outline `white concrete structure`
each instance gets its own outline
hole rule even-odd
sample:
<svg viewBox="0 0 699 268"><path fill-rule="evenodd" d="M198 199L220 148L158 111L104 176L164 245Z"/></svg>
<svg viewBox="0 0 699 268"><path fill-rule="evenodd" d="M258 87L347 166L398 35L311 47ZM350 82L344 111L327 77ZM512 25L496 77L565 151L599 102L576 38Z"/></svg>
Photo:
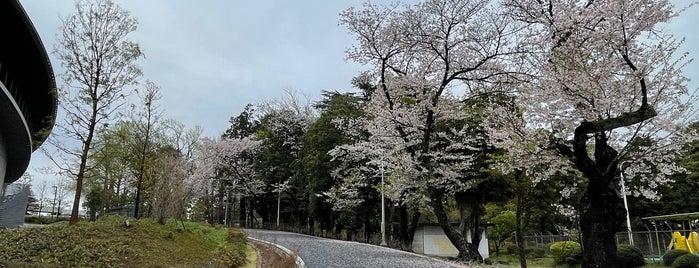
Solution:
<svg viewBox="0 0 699 268"><path fill-rule="evenodd" d="M447 257L455 257L458 255L458 251L449 240L440 226L436 225L424 225L417 228L413 238L413 252L434 256ZM484 260L485 259L489 258L488 238L485 232L482 232L479 244L479 252ZM466 236L469 241L471 240L470 235Z"/></svg>

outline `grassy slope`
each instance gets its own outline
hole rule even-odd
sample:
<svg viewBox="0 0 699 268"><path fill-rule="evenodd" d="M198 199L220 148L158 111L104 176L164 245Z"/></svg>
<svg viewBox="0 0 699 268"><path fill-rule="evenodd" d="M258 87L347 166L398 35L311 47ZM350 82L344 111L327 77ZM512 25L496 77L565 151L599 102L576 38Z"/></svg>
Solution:
<svg viewBox="0 0 699 268"><path fill-rule="evenodd" d="M219 229L188 223L184 229L177 221L164 225L160 225L151 220L131 220L131 227L123 227L123 218L109 218L94 223L82 222L73 226L56 225L39 228L4 230L0 231L0 260L4 260L6 266L47 267L55 266L66 267L88 266L93 267L184 267L196 266L215 267L216 259L223 250L239 247L244 249L247 247L244 240L227 243L227 233L225 229Z"/></svg>

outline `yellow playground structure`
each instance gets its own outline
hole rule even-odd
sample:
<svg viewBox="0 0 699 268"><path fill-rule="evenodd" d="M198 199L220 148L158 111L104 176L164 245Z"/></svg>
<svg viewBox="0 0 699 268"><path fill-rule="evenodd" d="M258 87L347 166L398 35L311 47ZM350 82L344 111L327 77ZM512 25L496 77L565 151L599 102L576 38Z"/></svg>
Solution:
<svg viewBox="0 0 699 268"><path fill-rule="evenodd" d="M662 255L660 243L658 227L661 222L665 222L665 225L669 227L672 235L670 241L665 250L677 249L686 250L693 254L699 254L699 236L697 233L699 226L699 212L695 212L691 213L686 213L666 215L647 217L641 219L648 220L652 222L655 229L655 233L658 252ZM675 226L667 225L667 221L674 222ZM669 235L671 233L665 233Z"/></svg>
<svg viewBox="0 0 699 268"><path fill-rule="evenodd" d="M679 249L686 250L693 254L699 254L699 243L698 236L696 231L690 232L687 237L683 236L680 232L675 231L672 236L673 238L670 243L667 249Z"/></svg>

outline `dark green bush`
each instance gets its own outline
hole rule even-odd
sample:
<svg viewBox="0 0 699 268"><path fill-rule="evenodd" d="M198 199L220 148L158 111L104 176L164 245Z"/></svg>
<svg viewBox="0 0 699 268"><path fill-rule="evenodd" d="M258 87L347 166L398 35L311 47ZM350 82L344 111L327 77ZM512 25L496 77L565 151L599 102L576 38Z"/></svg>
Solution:
<svg viewBox="0 0 699 268"><path fill-rule="evenodd" d="M672 263L672 267L675 268L694 268L698 267L699 263L699 257L693 254L685 254L676 258Z"/></svg>
<svg viewBox="0 0 699 268"><path fill-rule="evenodd" d="M686 254L689 254L689 252L685 250L670 250L663 255L663 262L665 266L671 266L674 261L679 257Z"/></svg>
<svg viewBox="0 0 699 268"><path fill-rule="evenodd" d="M645 265L645 261L642 253L640 249L634 246L628 245L620 245L617 249L617 268L633 268L640 267Z"/></svg>
<svg viewBox="0 0 699 268"><path fill-rule="evenodd" d="M50 224L56 222L63 221L67 221L68 219L69 218L61 217L57 218L53 216L42 216L42 217L31 215L27 215L29 216L25 216L25 223L42 224Z"/></svg>
<svg viewBox="0 0 699 268"><path fill-rule="evenodd" d="M525 253L528 259L529 258L541 258L546 257L547 252L547 248L544 246L534 246L530 247L525 247ZM508 244L505 248L506 253L510 255L514 255L518 256L519 252L518 248L516 244Z"/></svg>
<svg viewBox="0 0 699 268"><path fill-rule="evenodd" d="M535 246L533 247L526 247L525 249L526 257L529 258L541 258L546 257L546 248L542 246Z"/></svg>
<svg viewBox="0 0 699 268"><path fill-rule="evenodd" d="M555 242L550 245L550 252L556 264L560 264L564 262L568 262L567 259L572 257L576 249L578 250L582 247L578 242L572 241L561 241L559 242Z"/></svg>
<svg viewBox="0 0 699 268"><path fill-rule="evenodd" d="M572 252L571 256L565 258L563 261L565 263L569 266L574 266L582 263L582 252L581 248L577 248Z"/></svg>
<svg viewBox="0 0 699 268"><path fill-rule="evenodd" d="M509 244L504 248L506 249L506 253L510 255L517 255L518 253L518 248L516 244Z"/></svg>

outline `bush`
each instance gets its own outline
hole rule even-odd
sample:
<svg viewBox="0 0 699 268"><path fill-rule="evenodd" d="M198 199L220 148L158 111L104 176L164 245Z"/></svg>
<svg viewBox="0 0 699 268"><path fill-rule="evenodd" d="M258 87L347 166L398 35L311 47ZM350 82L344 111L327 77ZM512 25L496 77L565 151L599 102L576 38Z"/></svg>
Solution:
<svg viewBox="0 0 699 268"><path fill-rule="evenodd" d="M527 257L528 258L541 258L546 257L547 252L547 248L544 246L535 246L531 247L525 247L525 253ZM516 244L508 244L505 248L507 254L512 255L518 256L519 252L518 248Z"/></svg>
<svg viewBox="0 0 699 268"><path fill-rule="evenodd" d="M217 256L214 261L219 267L241 267L247 263L246 255L247 239L247 235L242 229L229 229L226 235L226 242L219 245L214 255Z"/></svg>
<svg viewBox="0 0 699 268"><path fill-rule="evenodd" d="M518 255L518 246L515 244L509 244L504 248L506 249L506 253L510 255Z"/></svg>
<svg viewBox="0 0 699 268"><path fill-rule="evenodd" d="M581 245L574 241L562 241L560 242L555 242L550 245L550 251L553 258L556 264L560 264L567 260L566 259L573 257L573 253L574 253L576 249L580 251Z"/></svg>
<svg viewBox="0 0 699 268"><path fill-rule="evenodd" d="M542 246L536 246L534 247L526 247L525 249L526 257L529 258L541 258L546 257L546 248Z"/></svg>
<svg viewBox="0 0 699 268"><path fill-rule="evenodd" d="M645 261L642 253L640 249L634 246L628 245L620 245L617 249L617 268L633 268L640 267L645 265Z"/></svg>
<svg viewBox="0 0 699 268"><path fill-rule="evenodd" d="M582 263L582 257L583 259L581 247L574 250L571 256L565 258L563 261L565 263L569 266L575 266Z"/></svg>
<svg viewBox="0 0 699 268"><path fill-rule="evenodd" d="M220 244L217 248L214 254L215 257L213 261L217 266L215 267L241 267L247 263L246 255L245 250L246 244Z"/></svg>
<svg viewBox="0 0 699 268"><path fill-rule="evenodd" d="M663 255L663 262L665 266L671 266L675 260L679 257L683 255L689 254L689 252L685 250L670 250Z"/></svg>
<svg viewBox="0 0 699 268"><path fill-rule="evenodd" d="M672 263L672 267L675 268L696 268L699 263L699 257L693 254L685 254L676 258Z"/></svg>
<svg viewBox="0 0 699 268"><path fill-rule="evenodd" d="M227 241L230 243L234 243L247 244L247 234L241 229L229 229L227 235Z"/></svg>
<svg viewBox="0 0 699 268"><path fill-rule="evenodd" d="M66 221L70 218L62 217L56 218L53 216L45 216L41 217L32 215L26 215L24 219L25 223L42 224L49 224L61 221Z"/></svg>

